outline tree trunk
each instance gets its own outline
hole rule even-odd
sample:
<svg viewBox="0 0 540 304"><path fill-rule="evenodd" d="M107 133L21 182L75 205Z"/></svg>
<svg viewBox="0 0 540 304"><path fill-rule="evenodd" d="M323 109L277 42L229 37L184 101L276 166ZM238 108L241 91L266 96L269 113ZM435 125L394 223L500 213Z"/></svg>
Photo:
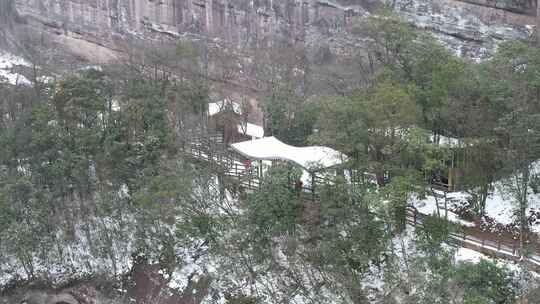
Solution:
<svg viewBox="0 0 540 304"><path fill-rule="evenodd" d="M445 214L445 220L449 221L448 220L448 208L447 201L448 201L447 197L447 193L448 192L444 191L444 204L445 212L444 210Z"/></svg>
<svg viewBox="0 0 540 304"><path fill-rule="evenodd" d="M431 191L431 192L435 200L436 205L437 217L440 218L441 216L440 212L439 203L436 192L435 191L433 187L433 186L430 187Z"/></svg>
<svg viewBox="0 0 540 304"><path fill-rule="evenodd" d="M530 166L526 165L521 171L520 176L521 174L521 179L518 183L519 206L520 226L520 247L522 257L525 248L526 236L528 233L528 221L526 211L527 206L528 208L527 193L530 175Z"/></svg>
<svg viewBox="0 0 540 304"><path fill-rule="evenodd" d="M537 6L536 13L536 29L537 43L539 43L540 41L540 0L537 0L536 5Z"/></svg>
<svg viewBox="0 0 540 304"><path fill-rule="evenodd" d="M478 209L479 212L478 213L480 217L483 217L485 214L486 203L488 194L489 194L489 190L491 186L491 183L486 183L481 186L480 192L477 204L479 204Z"/></svg>
<svg viewBox="0 0 540 304"><path fill-rule="evenodd" d="M384 187L385 185L384 177L384 173L381 171L377 171L376 176L377 183L379 187Z"/></svg>

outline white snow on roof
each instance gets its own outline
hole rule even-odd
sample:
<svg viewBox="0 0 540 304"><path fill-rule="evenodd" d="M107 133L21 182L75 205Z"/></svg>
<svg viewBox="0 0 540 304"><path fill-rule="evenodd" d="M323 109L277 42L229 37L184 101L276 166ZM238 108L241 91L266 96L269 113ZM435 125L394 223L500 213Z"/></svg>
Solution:
<svg viewBox="0 0 540 304"><path fill-rule="evenodd" d="M0 78L6 78L8 83L13 84L30 84L30 81L22 75L12 72L12 68L15 66L20 65L28 66L30 64L23 59L23 58L7 53L0 51Z"/></svg>
<svg viewBox="0 0 540 304"><path fill-rule="evenodd" d="M209 103L208 108L208 112L209 116L212 116L223 111L224 110L230 108L236 113L240 115L242 114L242 112L241 105L237 103L227 99L217 102L213 103Z"/></svg>
<svg viewBox="0 0 540 304"><path fill-rule="evenodd" d="M259 139L232 144L231 147L248 158L263 160L282 160L291 161L310 171L321 168L326 168L341 164L347 157L342 153L327 147L320 146L296 147L285 144L274 137L267 137Z"/></svg>
<svg viewBox="0 0 540 304"><path fill-rule="evenodd" d="M242 124L238 124L238 132L255 138L263 138L264 136L264 128L260 126L250 123L240 123Z"/></svg>

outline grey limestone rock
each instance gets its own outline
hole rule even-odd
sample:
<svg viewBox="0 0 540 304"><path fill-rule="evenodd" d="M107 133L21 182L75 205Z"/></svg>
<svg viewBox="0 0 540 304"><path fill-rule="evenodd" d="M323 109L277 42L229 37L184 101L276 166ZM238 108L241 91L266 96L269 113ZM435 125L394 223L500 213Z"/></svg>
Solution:
<svg viewBox="0 0 540 304"><path fill-rule="evenodd" d="M136 0L132 1L116 0L14 0L19 15L36 28L85 41L112 49L118 49L118 41L135 38L147 40L177 39L184 37L199 36L209 37L230 47L241 50L251 50L265 47L277 38L309 45L317 42L308 40L314 37L320 39L322 35L327 37L343 32L356 20L375 12L382 2L378 0L151 0ZM384 0L408 20L418 26L433 31L438 38L459 54L475 58L487 51L493 50L499 41L504 39L525 38L531 33L531 25L535 24L534 10L525 5L521 11L511 7L498 7L490 1L478 0L459 1L455 0ZM349 34L351 41L356 38Z"/></svg>

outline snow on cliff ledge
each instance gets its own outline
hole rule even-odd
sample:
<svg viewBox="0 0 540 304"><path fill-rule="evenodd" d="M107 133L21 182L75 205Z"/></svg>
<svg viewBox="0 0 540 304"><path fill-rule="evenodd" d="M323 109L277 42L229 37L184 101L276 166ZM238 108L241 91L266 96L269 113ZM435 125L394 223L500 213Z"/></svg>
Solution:
<svg viewBox="0 0 540 304"><path fill-rule="evenodd" d="M17 66L29 66L29 63L22 58L6 52L0 51L0 82L6 81L11 84L30 84L29 80L23 76L14 72L13 73L13 68Z"/></svg>

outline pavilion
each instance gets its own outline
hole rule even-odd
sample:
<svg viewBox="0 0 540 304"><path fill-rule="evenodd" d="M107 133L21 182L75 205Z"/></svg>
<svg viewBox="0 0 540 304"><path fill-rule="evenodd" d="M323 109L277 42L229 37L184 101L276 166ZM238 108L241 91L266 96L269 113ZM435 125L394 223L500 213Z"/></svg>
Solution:
<svg viewBox="0 0 540 304"><path fill-rule="evenodd" d="M224 143L229 144L254 139L262 138L264 135L264 128L256 124L247 121L247 115L241 105L233 101L226 99L221 101L208 104L208 115L209 119L208 124L208 128L222 135Z"/></svg>
<svg viewBox="0 0 540 304"><path fill-rule="evenodd" d="M302 169L302 183L309 188L313 189L315 185L315 178L329 173L330 169L336 168L347 160L347 155L328 147L320 146L297 147L286 144L272 136L253 140L231 144L232 149L248 159L252 160L259 161L260 165L259 175L262 175L273 161L284 161L292 163Z"/></svg>

